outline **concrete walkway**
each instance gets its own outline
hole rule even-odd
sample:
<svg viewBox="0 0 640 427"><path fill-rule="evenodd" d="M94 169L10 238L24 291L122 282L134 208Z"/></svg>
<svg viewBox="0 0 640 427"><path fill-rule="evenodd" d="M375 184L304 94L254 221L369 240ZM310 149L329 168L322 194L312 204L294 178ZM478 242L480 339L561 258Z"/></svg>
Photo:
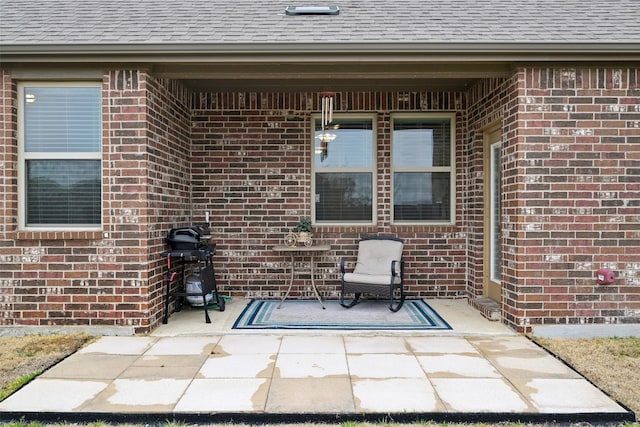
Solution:
<svg viewBox="0 0 640 427"><path fill-rule="evenodd" d="M633 414L615 402L573 370L528 340L496 322L486 321L464 301L438 300L428 302L453 326L453 331L421 332L412 331L374 332L245 331L231 330L230 325L248 302L230 301L225 312L211 311L213 324L205 325L201 310L188 310L172 315L168 323L148 336L125 337L104 336L50 369L0 404L0 418L83 420L160 421L171 419L203 423L232 422L341 422L346 420L447 421L582 421L601 422L633 420Z"/></svg>

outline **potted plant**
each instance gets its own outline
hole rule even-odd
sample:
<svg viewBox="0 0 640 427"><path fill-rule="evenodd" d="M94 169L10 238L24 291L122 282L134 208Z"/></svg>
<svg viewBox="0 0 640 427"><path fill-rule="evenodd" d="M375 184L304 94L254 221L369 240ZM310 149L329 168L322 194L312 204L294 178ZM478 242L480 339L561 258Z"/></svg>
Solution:
<svg viewBox="0 0 640 427"><path fill-rule="evenodd" d="M310 218L306 217L300 219L295 229L297 233L297 241L306 245L309 246L311 242L312 236L311 231L312 233L312 223Z"/></svg>

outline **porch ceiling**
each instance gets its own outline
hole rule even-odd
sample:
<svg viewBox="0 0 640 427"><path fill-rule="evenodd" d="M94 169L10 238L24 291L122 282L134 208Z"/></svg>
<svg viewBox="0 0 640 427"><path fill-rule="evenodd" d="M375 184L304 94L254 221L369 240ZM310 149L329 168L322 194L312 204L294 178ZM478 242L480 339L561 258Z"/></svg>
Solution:
<svg viewBox="0 0 640 427"><path fill-rule="evenodd" d="M151 72L156 76L180 80L193 91L272 91L337 91L358 90L369 91L373 90L414 91L430 90L449 91L463 91L478 79L490 77L507 77L510 73L510 66L506 64L407 64L396 65L392 64L352 63L294 64L289 63L273 64L243 64L176 64L156 66Z"/></svg>

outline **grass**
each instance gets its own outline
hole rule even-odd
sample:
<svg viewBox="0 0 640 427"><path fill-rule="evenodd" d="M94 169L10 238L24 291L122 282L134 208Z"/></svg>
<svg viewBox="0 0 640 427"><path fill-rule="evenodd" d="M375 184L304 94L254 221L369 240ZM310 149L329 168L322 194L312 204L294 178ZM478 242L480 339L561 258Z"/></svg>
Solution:
<svg viewBox="0 0 640 427"><path fill-rule="evenodd" d="M85 334L71 334L67 335L32 335L21 337L0 337L0 400L2 400L48 368L74 352L92 338Z"/></svg>
<svg viewBox="0 0 640 427"><path fill-rule="evenodd" d="M38 371L25 375L14 380L9 383L4 389L0 391L0 401L4 400L4 399L23 386L42 373L39 369Z"/></svg>
<svg viewBox="0 0 640 427"><path fill-rule="evenodd" d="M634 411L638 420L640 415L640 338L615 338L573 339L535 339L536 342L559 357L612 397Z"/></svg>

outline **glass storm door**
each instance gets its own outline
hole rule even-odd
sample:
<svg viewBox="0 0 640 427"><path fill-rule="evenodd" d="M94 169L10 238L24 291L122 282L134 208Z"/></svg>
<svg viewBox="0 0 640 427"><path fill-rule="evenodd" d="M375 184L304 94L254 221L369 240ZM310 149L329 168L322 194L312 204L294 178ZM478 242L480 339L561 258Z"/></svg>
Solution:
<svg viewBox="0 0 640 427"><path fill-rule="evenodd" d="M485 208L485 215L484 224L485 228L484 255L484 274L483 295L496 301L500 302L502 293L501 278L502 272L501 263L502 265L501 200L502 191L501 186L502 179L501 156L501 128L497 126L485 132L485 177L486 181L484 198Z"/></svg>

